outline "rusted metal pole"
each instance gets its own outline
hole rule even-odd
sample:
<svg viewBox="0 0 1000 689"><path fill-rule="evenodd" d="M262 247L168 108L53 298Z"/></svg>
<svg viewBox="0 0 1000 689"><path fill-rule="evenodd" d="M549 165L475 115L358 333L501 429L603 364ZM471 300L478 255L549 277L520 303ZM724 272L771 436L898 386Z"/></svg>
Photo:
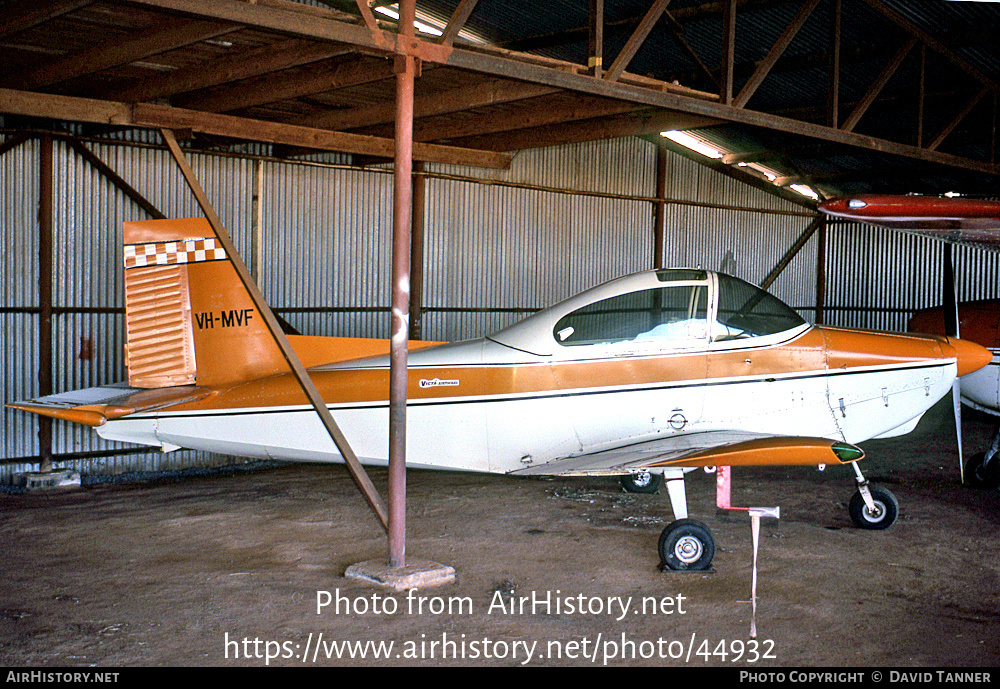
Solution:
<svg viewBox="0 0 1000 689"><path fill-rule="evenodd" d="M413 109L416 62L411 55L396 55L395 141L392 262L392 306L390 358L389 423L389 465L388 469L389 509L388 532L388 564L390 568L403 568L405 564L406 458L406 423L410 274L412 190ZM408 37L414 37L415 0L404 0L399 3L399 32Z"/></svg>
<svg viewBox="0 0 1000 689"><path fill-rule="evenodd" d="M46 135L41 137L39 173L40 192L38 217L39 223L39 262L38 275L40 315L39 324L39 367L38 371L39 397L53 394L52 328L53 308L52 270L53 266L52 228L53 143L52 137ZM52 471L52 418L40 417L38 434L40 461L39 471L45 473Z"/></svg>
<svg viewBox="0 0 1000 689"><path fill-rule="evenodd" d="M818 231L817 266L816 299L816 308L815 325L823 325L825 321L826 291L826 258L827 232L828 224L825 217Z"/></svg>
<svg viewBox="0 0 1000 689"><path fill-rule="evenodd" d="M410 271L411 288L410 303L410 340L423 340L422 326L423 261L425 189L424 163L417 161L413 164L414 172L412 187L412 213Z"/></svg>
<svg viewBox="0 0 1000 689"><path fill-rule="evenodd" d="M654 237L653 268L664 268L665 213L666 205L665 199L667 162L667 149L662 145L657 146L656 191L657 200L655 204L654 219Z"/></svg>

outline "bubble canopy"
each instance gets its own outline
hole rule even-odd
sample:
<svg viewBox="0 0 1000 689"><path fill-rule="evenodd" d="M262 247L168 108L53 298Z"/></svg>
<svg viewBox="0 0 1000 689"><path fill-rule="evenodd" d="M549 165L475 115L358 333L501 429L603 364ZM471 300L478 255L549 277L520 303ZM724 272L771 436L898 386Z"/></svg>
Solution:
<svg viewBox="0 0 1000 689"><path fill-rule="evenodd" d="M627 276L596 287L537 313L490 336L491 340L525 352L560 358L588 358L605 353L618 356L632 352L636 354L767 345L791 339L810 327L807 322L790 307L761 289L730 275L695 269L661 269Z"/></svg>

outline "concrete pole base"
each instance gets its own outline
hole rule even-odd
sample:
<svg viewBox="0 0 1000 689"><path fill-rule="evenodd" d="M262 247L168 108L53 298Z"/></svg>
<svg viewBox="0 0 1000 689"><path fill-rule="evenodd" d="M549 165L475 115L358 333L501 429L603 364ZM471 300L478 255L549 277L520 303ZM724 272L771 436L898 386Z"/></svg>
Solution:
<svg viewBox="0 0 1000 689"><path fill-rule="evenodd" d="M31 472L19 474L15 477L17 484L32 492L59 489L63 490L81 488L80 474L70 470L56 470L49 472Z"/></svg>
<svg viewBox="0 0 1000 689"><path fill-rule="evenodd" d="M360 580L397 591L426 588L444 585L455 581L455 571L453 567L427 561L411 561L401 568L391 568L385 560L371 560L352 565L345 571L345 577Z"/></svg>

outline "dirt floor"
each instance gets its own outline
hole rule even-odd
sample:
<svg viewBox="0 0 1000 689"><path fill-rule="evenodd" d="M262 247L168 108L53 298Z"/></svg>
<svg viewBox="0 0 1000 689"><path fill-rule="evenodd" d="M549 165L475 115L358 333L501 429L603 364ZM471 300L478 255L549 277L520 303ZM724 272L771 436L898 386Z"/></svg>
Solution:
<svg viewBox="0 0 1000 689"><path fill-rule="evenodd" d="M752 546L750 520L744 514L716 513L713 477L699 472L688 477L689 507L716 535L718 551L710 573L660 572L655 548L660 531L672 519L667 496L626 494L614 480L540 480L411 471L408 476L408 558L453 565L458 582L409 594L387 592L343 576L351 563L386 557L386 539L342 467L290 466L242 474L83 488L75 492L0 496L0 544L5 555L0 590L0 664L7 666L64 666L512 665L802 667L986 667L1000 665L1000 558L997 553L1000 494L960 486L948 402L938 405L909 437L867 443L866 475L897 494L901 519L884 533L853 528L845 506L855 489L849 468L736 471L733 504L781 505L781 519L761 523L755 639L751 639ZM989 419L966 412L966 451L982 450L993 429ZM372 478L382 487L385 472L375 471Z"/></svg>

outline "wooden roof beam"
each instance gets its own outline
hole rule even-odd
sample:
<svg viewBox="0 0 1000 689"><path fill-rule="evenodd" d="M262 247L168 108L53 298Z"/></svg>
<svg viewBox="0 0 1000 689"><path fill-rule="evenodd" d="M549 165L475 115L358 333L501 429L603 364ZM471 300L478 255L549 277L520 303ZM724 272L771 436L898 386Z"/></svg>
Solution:
<svg viewBox="0 0 1000 689"><path fill-rule="evenodd" d="M983 87L966 105L941 131L926 147L930 150L936 150L944 140L961 122L972 110L989 91L988 87Z"/></svg>
<svg viewBox="0 0 1000 689"><path fill-rule="evenodd" d="M511 50L526 51L585 42L588 36L589 26L581 26L566 30L533 36L504 43L503 47ZM676 9L671 11L673 18L680 23L722 15L729 0L719 2L713 2ZM641 21L642 17L635 16L605 23L605 31L610 34L634 31ZM752 9L775 5L789 4L795 0L735 0L738 6L750 5Z"/></svg>
<svg viewBox="0 0 1000 689"><path fill-rule="evenodd" d="M181 68L167 74L155 74L136 84L102 91L98 94L103 98L127 102L140 102L208 88L222 84L250 78L342 55L348 52L349 48L310 40L293 38L273 44L259 46L245 52L235 52L215 58L207 62Z"/></svg>
<svg viewBox="0 0 1000 689"><path fill-rule="evenodd" d="M457 88L441 93L436 93L419 96L414 103L414 116L418 118L440 115L481 107L516 101L556 93L557 89L525 83L491 79L477 85ZM286 123L334 130L345 130L390 123L395 120L395 102L387 102L364 107L285 118Z"/></svg>
<svg viewBox="0 0 1000 689"><path fill-rule="evenodd" d="M71 121L192 131L232 138L315 149L393 158L394 141L390 139L317 129L143 103L131 105L124 103L29 92L0 88L0 113L6 113ZM423 143L413 143L413 156L415 160L501 169L510 166L511 156L493 152Z"/></svg>
<svg viewBox="0 0 1000 689"><path fill-rule="evenodd" d="M757 90L770 71L810 16L820 0L807 0L800 9L764 59L758 66L754 73L733 101L733 105L737 107L743 107Z"/></svg>
<svg viewBox="0 0 1000 689"><path fill-rule="evenodd" d="M15 34L88 5L94 0L16 0L7 3L0 18L0 37Z"/></svg>
<svg viewBox="0 0 1000 689"><path fill-rule="evenodd" d="M532 127L494 134L488 134L452 140L450 144L484 150L507 151L553 146L629 136L653 135L668 129L691 129L719 124L717 120L675 112L658 111L646 108L640 111L613 116Z"/></svg>
<svg viewBox="0 0 1000 689"><path fill-rule="evenodd" d="M673 15L670 11L665 11L664 16L667 18L670 31L676 41L681 48L698 67L702 72L715 86L721 90L721 84L719 79L705 63L685 38L683 32L683 26Z"/></svg>
<svg viewBox="0 0 1000 689"><path fill-rule="evenodd" d="M441 45L417 38L343 21L343 15L332 11L279 0L258 0L252 3L235 0L213 0L209 3L202 0L119 0L125 4L151 9L182 13L200 18L231 22L260 29L274 31L287 35L346 44L363 51L374 51L378 53L409 55L428 62L444 63L452 51L451 46Z"/></svg>
<svg viewBox="0 0 1000 689"><path fill-rule="evenodd" d="M717 102L669 91L662 91L603 80L499 56L479 54L475 51L456 49L448 59L448 65L505 78L518 79L583 93L624 100L672 111L678 111L724 121L753 126L895 155L996 175L1000 174L1000 166L959 156L930 151L914 146L843 131L822 125L730 106Z"/></svg>
<svg viewBox="0 0 1000 689"><path fill-rule="evenodd" d="M963 72L985 86L994 93L1000 93L1000 85L978 70L957 55L943 43L921 29L913 23L887 6L880 0L862 0L874 10L916 38L921 42L944 57Z"/></svg>
<svg viewBox="0 0 1000 689"><path fill-rule="evenodd" d="M652 4L636 29L630 37L607 71L602 77L611 82L617 80L633 58L665 11L671 0L654 0Z"/></svg>
<svg viewBox="0 0 1000 689"><path fill-rule="evenodd" d="M543 126L554 125L581 120L624 114L644 109L629 102L575 96L571 94L569 98L549 97L540 98L536 103L519 106L516 113L499 117L472 117L459 122L451 121L439 122L417 122L414 127L414 139L422 141L451 140Z"/></svg>
<svg viewBox="0 0 1000 689"><path fill-rule="evenodd" d="M459 33L466 24L469 17L477 4L478 0L461 0L452 15L442 35L437 42L443 45L452 46Z"/></svg>
<svg viewBox="0 0 1000 689"><path fill-rule="evenodd" d="M181 107L212 112L228 112L265 104L393 78L394 74L392 60L377 59L376 63L369 60L341 62L330 61L278 74L272 73L204 92L185 95L172 99L172 103Z"/></svg>
<svg viewBox="0 0 1000 689"><path fill-rule="evenodd" d="M722 24L722 61L720 83L720 101L727 105L732 105L734 92L735 58L737 0L727 0L723 9Z"/></svg>
<svg viewBox="0 0 1000 689"><path fill-rule="evenodd" d="M163 23L158 23L131 36L122 42L116 41L103 42L91 49L78 54L70 54L38 67L24 74L3 80L4 85L11 88L30 90L62 82L80 76L131 62L241 29L240 25L225 22L176 19Z"/></svg>
<svg viewBox="0 0 1000 689"><path fill-rule="evenodd" d="M899 49L876 78L871 86L845 121L841 127L844 131L852 131L860 119L876 99L891 78L899 68L918 40L914 37L910 37Z"/></svg>

